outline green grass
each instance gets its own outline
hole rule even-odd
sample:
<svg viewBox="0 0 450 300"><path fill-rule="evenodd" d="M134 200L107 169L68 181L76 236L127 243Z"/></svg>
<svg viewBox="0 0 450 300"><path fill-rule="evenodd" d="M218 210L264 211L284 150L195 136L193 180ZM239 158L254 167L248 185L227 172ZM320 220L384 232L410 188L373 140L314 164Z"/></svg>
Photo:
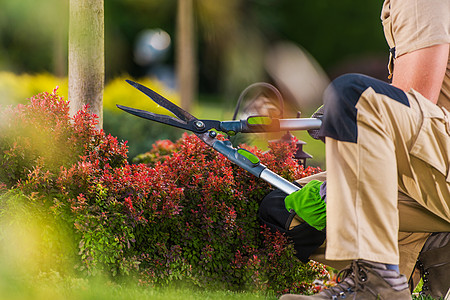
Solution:
<svg viewBox="0 0 450 300"><path fill-rule="evenodd" d="M265 295L253 292L236 292L220 290L214 291L210 291L200 290L193 287L149 287L139 286L134 283L117 284L103 279L88 279L69 277L63 278L56 274L45 275L42 277L32 280L15 278L1 274L0 281L0 300L46 300L50 299L67 300L154 300L176 300L181 299L185 300L208 299L220 300L224 299L237 300L276 300L276 296Z"/></svg>
<svg viewBox="0 0 450 300"><path fill-rule="evenodd" d="M279 298L274 295L264 295L263 293L251 292L237 292L220 290L214 291L207 291L194 288L184 287L148 287L138 286L132 283L124 284L118 284L103 280L96 279L68 278L63 279L56 274L31 281L25 281L10 278L0 277L0 300L45 300L49 299L68 300L164 300L176 300L180 299L187 300L226 300L275 300ZM433 300L433 297L413 296L413 300Z"/></svg>
<svg viewBox="0 0 450 300"><path fill-rule="evenodd" d="M15 279L0 277L0 299L17 300L46 300L48 299L69 300L176 300L180 299L187 300L226 300L277 300L277 296L254 292L237 292L220 290L214 291L207 291L194 288L184 287L148 287L138 286L132 283L124 284L116 284L108 281L95 279L68 278L64 279L57 275L53 275L45 279L41 278L32 282L22 281ZM417 300L435 300L431 297L417 296L413 296L412 299Z"/></svg>

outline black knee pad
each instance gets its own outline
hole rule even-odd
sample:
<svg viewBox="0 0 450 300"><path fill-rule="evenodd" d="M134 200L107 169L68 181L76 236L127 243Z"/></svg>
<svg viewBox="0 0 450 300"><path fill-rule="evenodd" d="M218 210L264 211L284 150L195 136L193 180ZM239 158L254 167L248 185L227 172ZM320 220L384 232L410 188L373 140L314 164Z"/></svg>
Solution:
<svg viewBox="0 0 450 300"><path fill-rule="evenodd" d="M323 96L324 106L324 111L322 121L322 125L318 134L321 137L329 137L341 141L356 143L358 134L357 129L357 111L356 106L361 96L368 88L372 88L377 94L381 94L387 96L394 101L397 101L405 105L409 106L409 101L406 95L402 90L382 81L360 74L347 74L341 76L334 80L325 91Z"/></svg>

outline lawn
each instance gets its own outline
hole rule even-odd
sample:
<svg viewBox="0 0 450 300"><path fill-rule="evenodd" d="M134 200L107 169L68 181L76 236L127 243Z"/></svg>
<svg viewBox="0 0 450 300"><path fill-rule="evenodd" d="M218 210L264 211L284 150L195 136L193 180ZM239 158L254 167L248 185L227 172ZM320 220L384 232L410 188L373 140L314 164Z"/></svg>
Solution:
<svg viewBox="0 0 450 300"><path fill-rule="evenodd" d="M180 299L187 300L226 300L277 300L278 296L255 292L237 292L220 290L214 291L199 290L192 287L185 286L177 287L147 287L139 286L134 283L125 283L119 284L100 279L88 279L69 277L63 278L57 274L45 274L33 280L21 280L16 277L9 276L3 272L0 282L0 299L17 300L45 300L49 299L68 300L157 300L176 300ZM433 297L412 296L416 300L433 300Z"/></svg>
<svg viewBox="0 0 450 300"><path fill-rule="evenodd" d="M139 286L134 283L125 283L119 284L103 279L89 279L70 277L63 278L58 273L50 274L44 274L34 279L12 276L4 272L0 276L0 299L5 300L46 300L50 299L67 300L147 300L176 300L181 299L185 300L208 299L220 300L224 299L237 300L255 300L259 299L276 300L276 296L253 292L236 292L220 290L214 291L205 291L186 286L182 287L149 287Z"/></svg>

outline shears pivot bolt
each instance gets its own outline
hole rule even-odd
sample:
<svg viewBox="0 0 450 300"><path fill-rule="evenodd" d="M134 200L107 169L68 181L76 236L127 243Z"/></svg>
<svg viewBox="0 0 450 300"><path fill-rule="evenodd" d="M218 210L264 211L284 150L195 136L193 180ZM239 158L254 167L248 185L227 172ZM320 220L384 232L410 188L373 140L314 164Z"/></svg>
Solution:
<svg viewBox="0 0 450 300"><path fill-rule="evenodd" d="M203 129L205 128L205 124L201 121L197 120L199 121L194 122L194 126L198 129Z"/></svg>

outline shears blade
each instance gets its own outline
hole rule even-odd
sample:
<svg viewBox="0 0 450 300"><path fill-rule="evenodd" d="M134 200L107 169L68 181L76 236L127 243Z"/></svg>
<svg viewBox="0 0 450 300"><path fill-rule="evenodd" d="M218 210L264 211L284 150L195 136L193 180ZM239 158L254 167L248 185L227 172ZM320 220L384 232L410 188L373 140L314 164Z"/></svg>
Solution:
<svg viewBox="0 0 450 300"><path fill-rule="evenodd" d="M152 120L163 124L167 124L176 127L184 129L191 130L191 129L187 122L185 122L171 116L157 114L143 110L128 107L120 105L116 105L118 108L123 110L129 113L142 118Z"/></svg>
<svg viewBox="0 0 450 300"><path fill-rule="evenodd" d="M138 83L130 80L125 81L146 95L159 105L165 108L171 112L176 116L182 120L187 122L196 119L196 118L167 99L149 88Z"/></svg>

